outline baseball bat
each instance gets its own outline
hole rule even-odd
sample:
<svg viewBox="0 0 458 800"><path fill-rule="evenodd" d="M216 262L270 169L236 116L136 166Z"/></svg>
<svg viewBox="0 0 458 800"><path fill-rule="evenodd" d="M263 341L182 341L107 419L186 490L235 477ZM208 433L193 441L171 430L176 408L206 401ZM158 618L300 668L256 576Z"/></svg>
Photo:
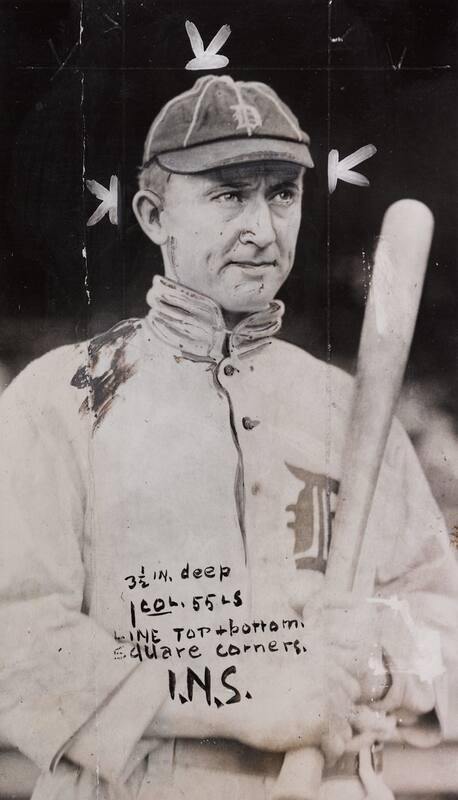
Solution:
<svg viewBox="0 0 458 800"><path fill-rule="evenodd" d="M351 413L343 452L342 477L324 583L334 590L359 592L363 596L372 594L376 567L365 554L370 544L364 537L385 448L399 396L416 321L434 226L433 214L423 203L414 200L403 199L391 205L385 213L376 252L360 341ZM286 754L271 800L314 800L318 797L324 761L321 751L316 748L301 748Z"/></svg>

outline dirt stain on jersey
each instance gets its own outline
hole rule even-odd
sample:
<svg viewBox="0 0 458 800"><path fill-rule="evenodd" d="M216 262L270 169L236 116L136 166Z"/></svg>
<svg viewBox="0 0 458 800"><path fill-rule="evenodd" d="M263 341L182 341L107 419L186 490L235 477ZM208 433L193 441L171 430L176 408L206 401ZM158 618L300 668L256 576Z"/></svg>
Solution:
<svg viewBox="0 0 458 800"><path fill-rule="evenodd" d="M141 326L141 322L137 320L127 320L119 323L109 330L95 337L88 345L88 363L79 367L71 381L71 385L79 389L89 389L88 394L82 403L79 410L81 414L88 414L92 412L94 416L93 433L97 429L112 406L119 388L123 384L128 381L135 371L136 363L129 363L126 358L126 346ZM109 368L97 374L97 368L102 354L111 355Z"/></svg>

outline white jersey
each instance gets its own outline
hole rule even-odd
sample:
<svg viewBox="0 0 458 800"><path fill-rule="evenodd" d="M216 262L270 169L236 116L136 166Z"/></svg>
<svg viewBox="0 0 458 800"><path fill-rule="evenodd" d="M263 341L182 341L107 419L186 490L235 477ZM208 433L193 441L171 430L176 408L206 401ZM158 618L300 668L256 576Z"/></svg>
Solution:
<svg viewBox="0 0 458 800"><path fill-rule="evenodd" d="M2 506L0 577L0 619L5 644L0 682L0 731L44 771L33 798L164 798L261 797L280 764L277 757L251 751L235 743L198 744L147 739L143 734L170 690L167 678L168 661L144 656L128 632L150 626L170 636L171 620L190 628L207 623L297 619L301 593L326 565L353 385L350 376L273 337L280 325L283 305L275 300L267 310L250 315L227 336L220 310L210 299L158 277L149 296L151 312L144 320L128 320L88 343L59 348L29 365L1 398L0 490ZM405 432L397 422L392 429L369 522L374 534L372 556L377 564L377 595L406 599L414 623L442 633L442 656L448 664L456 651L457 573L443 522ZM382 644L390 659L394 680L385 707L415 706L416 676L409 675L408 644L401 653L391 632L395 610L387 605ZM76 734L82 745L97 752L97 777L65 761L65 747ZM215 608L197 616L189 597L202 596L202 575L193 576L193 569L212 567L204 587L214 586ZM438 712L443 713L443 679L436 682ZM220 566L230 568L230 576L218 579ZM160 618L158 597L169 614ZM189 578L175 579L189 564Z"/></svg>

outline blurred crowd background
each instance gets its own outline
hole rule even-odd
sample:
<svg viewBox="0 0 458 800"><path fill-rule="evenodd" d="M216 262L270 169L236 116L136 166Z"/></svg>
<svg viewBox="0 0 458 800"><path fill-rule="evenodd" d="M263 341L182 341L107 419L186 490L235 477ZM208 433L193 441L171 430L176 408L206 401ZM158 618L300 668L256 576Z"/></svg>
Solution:
<svg viewBox="0 0 458 800"><path fill-rule="evenodd" d="M145 135L154 115L171 96L190 87L198 74L183 70L192 55L183 22L191 18L207 44L223 23L230 23L233 32L222 50L231 61L227 70L237 79L260 79L273 86L295 111L311 138L316 169L307 173L302 229L294 271L282 294L289 310L282 336L349 370L353 369L375 242L385 208L404 195L424 200L436 215L436 233L400 413L413 439L453 537L458 538L458 472L456 335L456 206L457 188L456 41L457 19L455 0L235 0L224 6L203 0L20 0L0 3L0 43L7 62L1 73L3 110L0 120L0 143L2 220L0 318L0 386L4 386L31 359L60 344L83 339L125 317L145 314L145 295L153 274L161 269L160 256L139 231L130 208ZM372 182L368 190L340 183L330 199L327 193L327 156L336 147L342 157L371 142L379 152L359 168ZM85 224L99 202L84 185L89 178L107 187L112 174L120 180L119 225L111 225L107 216L92 228Z"/></svg>

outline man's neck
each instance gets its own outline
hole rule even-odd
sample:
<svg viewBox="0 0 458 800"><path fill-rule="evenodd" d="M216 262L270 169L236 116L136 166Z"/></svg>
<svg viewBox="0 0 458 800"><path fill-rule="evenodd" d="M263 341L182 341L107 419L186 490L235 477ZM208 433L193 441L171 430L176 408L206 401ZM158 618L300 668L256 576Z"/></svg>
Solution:
<svg viewBox="0 0 458 800"><path fill-rule="evenodd" d="M223 317L226 329L231 332L238 323L255 312L254 311L235 312L229 311L224 308L215 300L210 295L206 295L197 290L196 290L189 286L186 287L187 288L205 297L206 297L217 305ZM165 272L164 277L174 282L179 286L184 286L178 278L176 274L176 270L167 269L167 263L165 260Z"/></svg>
<svg viewBox="0 0 458 800"><path fill-rule="evenodd" d="M225 323L225 325L227 330L232 330L243 318L247 316L250 312L238 313L227 311L223 308L221 309Z"/></svg>
<svg viewBox="0 0 458 800"><path fill-rule="evenodd" d="M147 317L159 337L173 346L182 353L186 351L195 357L218 361L230 352L244 353L267 345L280 328L284 307L282 301L274 300L267 307L256 312L236 313L223 311L219 305L209 297L184 286L165 276L155 275L152 286L147 295L147 301L151 309Z"/></svg>

